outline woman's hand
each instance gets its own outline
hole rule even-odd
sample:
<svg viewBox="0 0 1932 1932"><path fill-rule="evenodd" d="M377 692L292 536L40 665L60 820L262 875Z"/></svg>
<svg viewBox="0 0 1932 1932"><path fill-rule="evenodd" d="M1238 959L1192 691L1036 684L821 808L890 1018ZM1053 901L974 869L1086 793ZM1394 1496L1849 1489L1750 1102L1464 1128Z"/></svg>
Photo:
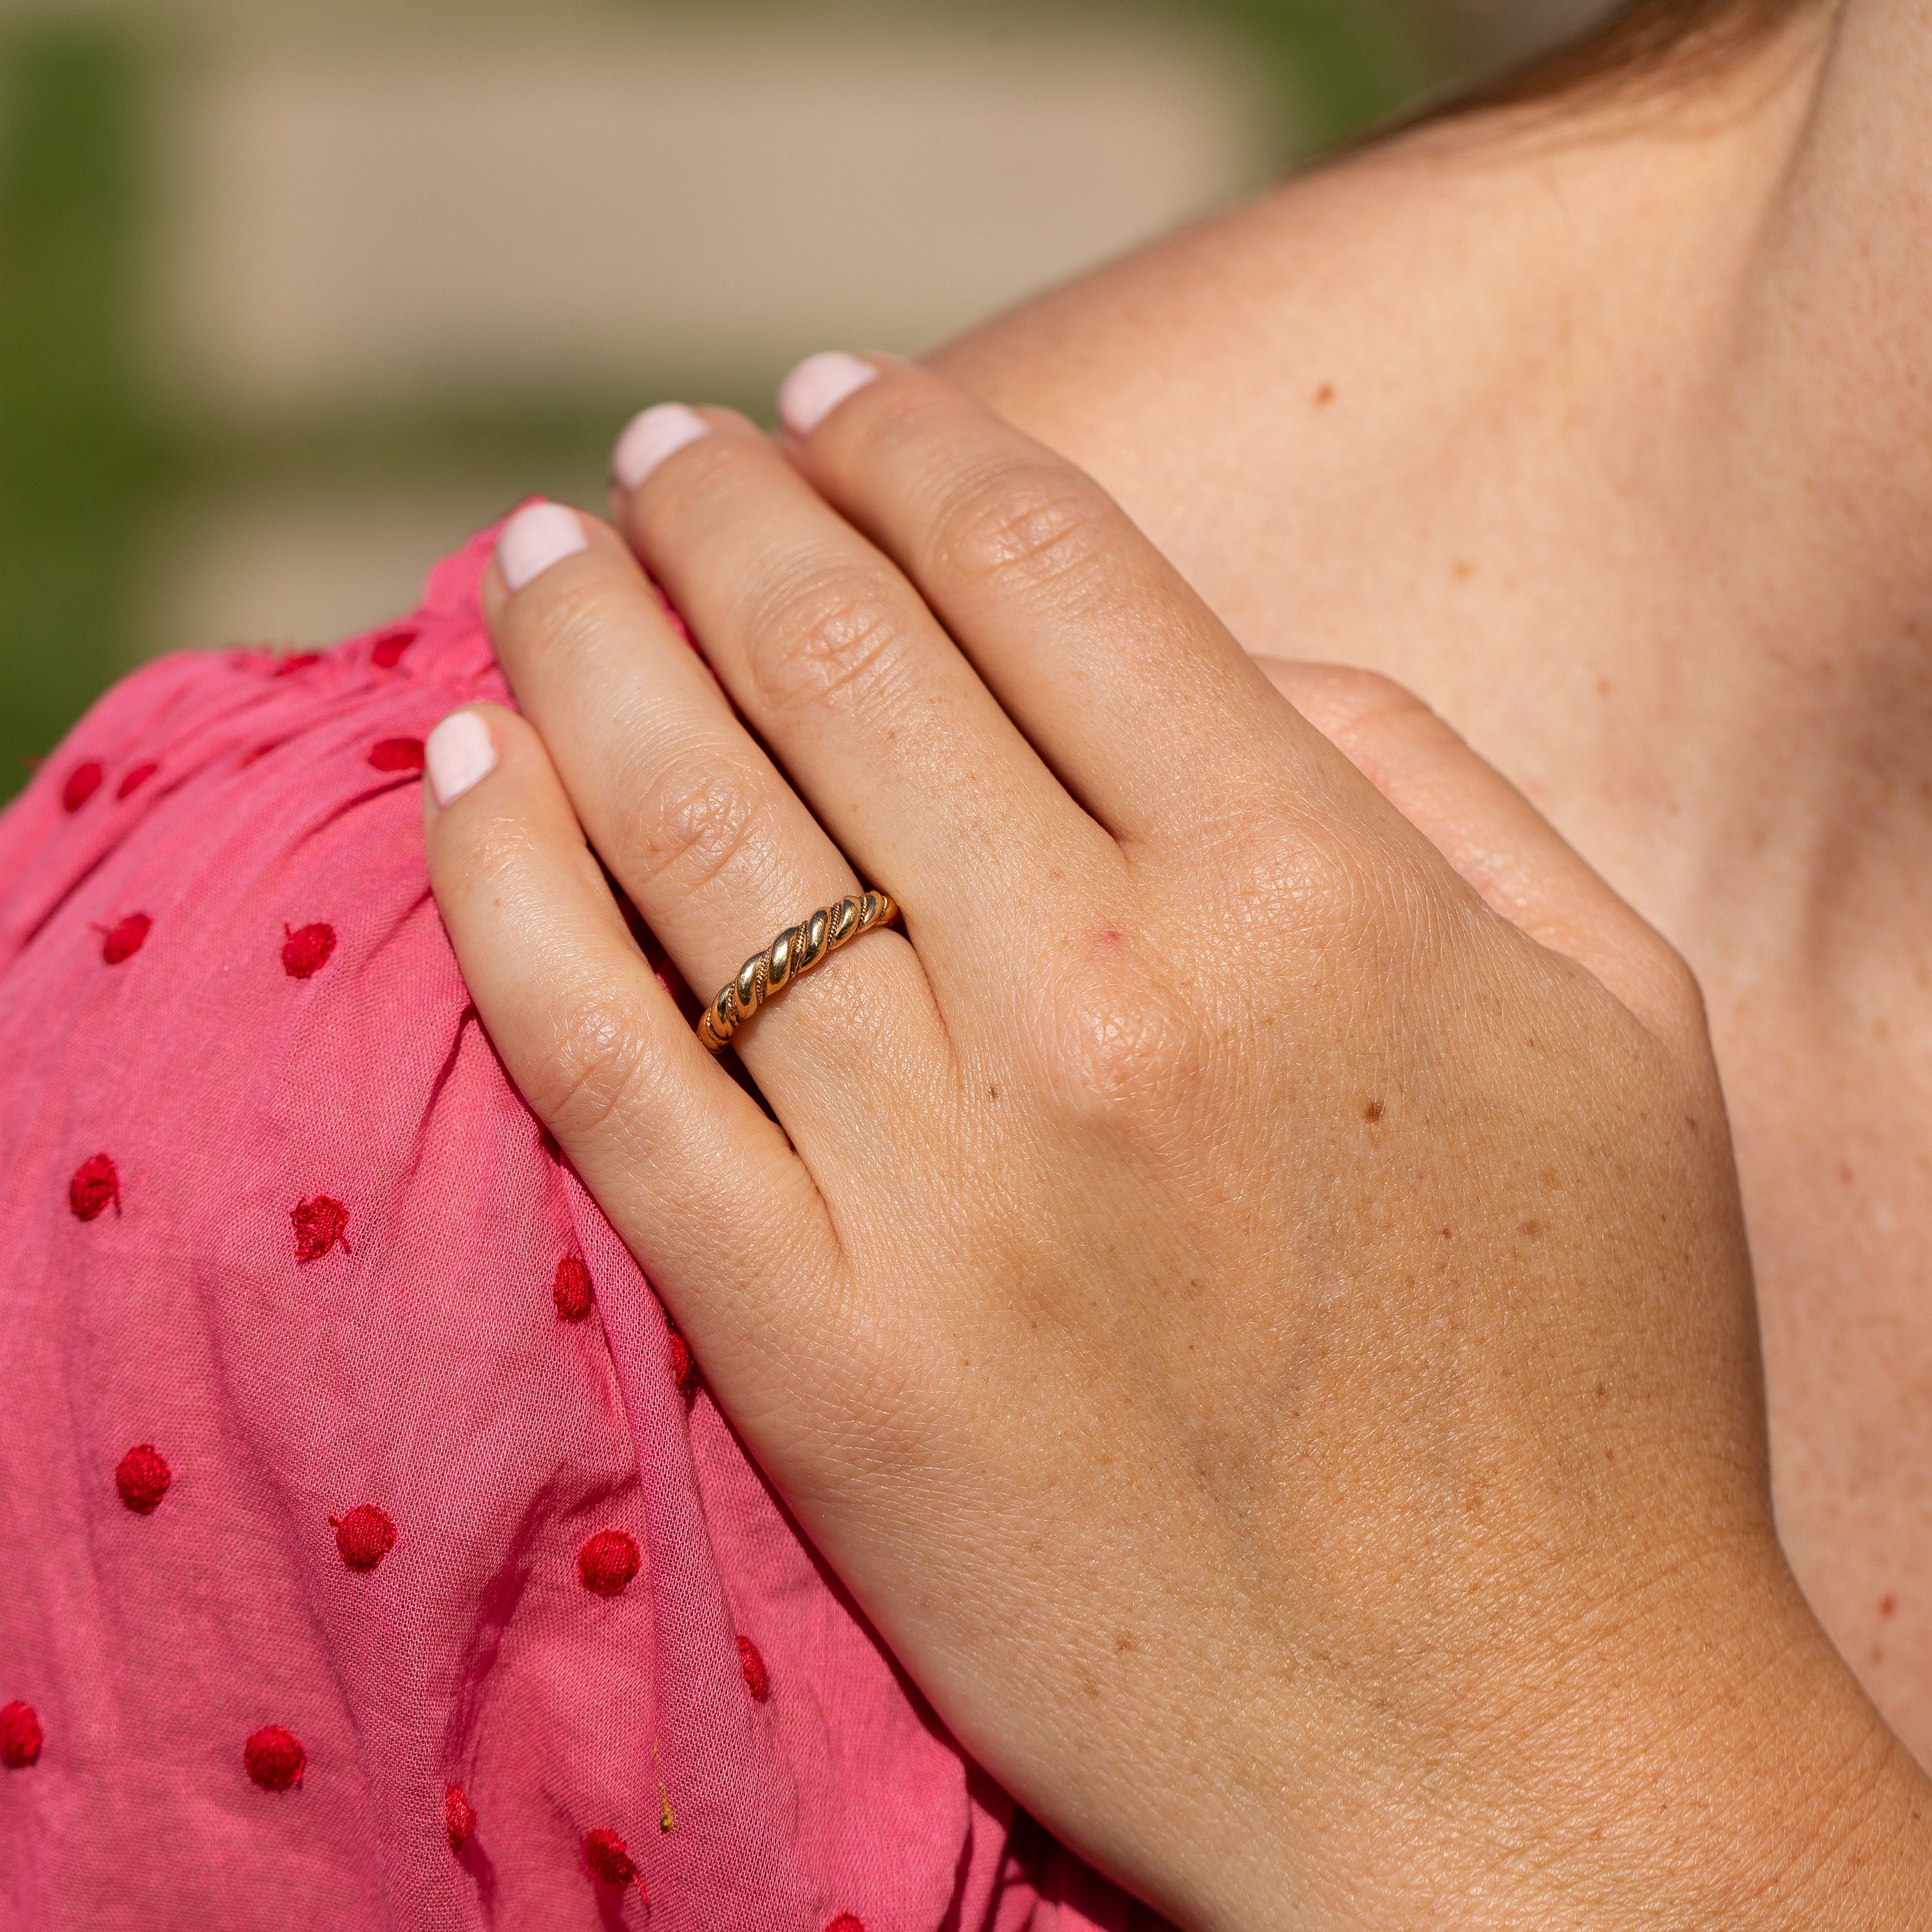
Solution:
<svg viewBox="0 0 1932 1932"><path fill-rule="evenodd" d="M497 646L528 722L493 710L446 722L433 739L428 843L436 892L478 1006L508 1067L660 1288L725 1410L886 1640L965 1745L1057 1834L1186 1927L1818 1922L1913 1837L1919 1783L1808 1615L1772 1525L1749 1272L1720 1098L1694 986L1671 951L1429 712L1378 680L1277 667L1291 704L1093 483L915 367L822 358L793 382L782 448L726 412L655 412L628 442L622 533L548 506L512 522L488 594ZM862 936L746 1024L734 1042L776 1121L705 1051L633 944L585 837L695 988L709 994L782 928L868 882L896 896L906 928ZM718 681L674 632L632 550L688 618Z"/></svg>

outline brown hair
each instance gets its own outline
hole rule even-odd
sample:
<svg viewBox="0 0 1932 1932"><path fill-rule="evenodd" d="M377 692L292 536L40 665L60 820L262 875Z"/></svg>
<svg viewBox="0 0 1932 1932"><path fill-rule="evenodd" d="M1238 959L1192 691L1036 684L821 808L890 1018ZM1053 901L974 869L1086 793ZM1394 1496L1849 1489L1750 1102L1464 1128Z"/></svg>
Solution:
<svg viewBox="0 0 1932 1932"><path fill-rule="evenodd" d="M1450 104L1448 112L1546 101L1580 92L1670 77L1693 78L1750 51L1820 0L1626 0L1604 20L1569 43L1477 86Z"/></svg>

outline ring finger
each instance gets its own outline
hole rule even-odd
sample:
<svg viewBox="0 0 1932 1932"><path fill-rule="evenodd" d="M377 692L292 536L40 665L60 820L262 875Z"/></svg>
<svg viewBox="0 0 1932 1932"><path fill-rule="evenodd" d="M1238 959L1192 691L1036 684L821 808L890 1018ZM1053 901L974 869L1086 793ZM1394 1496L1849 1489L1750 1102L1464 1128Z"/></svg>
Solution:
<svg viewBox="0 0 1932 1932"><path fill-rule="evenodd" d="M620 538L595 520L547 502L526 506L506 525L484 590L485 615L518 703L544 738L592 844L692 986L708 998L782 929L860 890L848 862L737 719L701 659L676 633L658 598ZM919 962L902 936L875 932L836 956L742 1028L734 1042L808 1160L856 1136L857 1154L874 1143L873 1128L902 1132L907 1081L944 1063L944 1040ZM856 1064L868 1068L862 1091L850 1076Z"/></svg>

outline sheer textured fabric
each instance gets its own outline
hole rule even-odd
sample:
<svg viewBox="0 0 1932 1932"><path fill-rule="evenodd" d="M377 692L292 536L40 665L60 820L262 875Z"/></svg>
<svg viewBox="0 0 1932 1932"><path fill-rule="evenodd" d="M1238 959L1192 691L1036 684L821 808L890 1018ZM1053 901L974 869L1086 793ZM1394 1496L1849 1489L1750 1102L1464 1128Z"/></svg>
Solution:
<svg viewBox="0 0 1932 1932"><path fill-rule="evenodd" d="M418 789L423 735L454 703L507 696L477 609L490 532L437 568L413 618L320 656L240 651L161 661L107 694L0 822L0 1912L16 1932L314 1928L952 1932L1126 1928L1127 1902L1055 1847L962 1756L788 1520L721 1416L638 1266L512 1088L469 1002L424 877Z"/></svg>

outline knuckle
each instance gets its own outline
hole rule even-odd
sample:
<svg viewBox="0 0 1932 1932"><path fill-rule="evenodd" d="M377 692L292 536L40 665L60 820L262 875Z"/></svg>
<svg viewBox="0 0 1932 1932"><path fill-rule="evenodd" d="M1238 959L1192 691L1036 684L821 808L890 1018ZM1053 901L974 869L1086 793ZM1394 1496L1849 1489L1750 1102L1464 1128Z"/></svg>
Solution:
<svg viewBox="0 0 1932 1932"><path fill-rule="evenodd" d="M1255 840L1244 856L1238 890L1232 896L1246 934L1327 934L1377 926L1390 916L1387 902L1396 881L1386 850L1346 824L1298 800L1286 800L1268 836Z"/></svg>
<svg viewBox="0 0 1932 1932"><path fill-rule="evenodd" d="M592 646L624 620L620 586L613 572L600 569L558 574L562 580L551 584L542 578L519 596L514 629L524 650L538 652L546 658L560 655L567 657Z"/></svg>
<svg viewBox="0 0 1932 1932"><path fill-rule="evenodd" d="M645 525L656 536L681 547L737 511L739 495L748 475L768 453L762 439L715 434L704 436L679 451L675 488L646 490L636 507Z"/></svg>
<svg viewBox="0 0 1932 1932"><path fill-rule="evenodd" d="M1304 718L1372 782L1381 784L1394 774L1438 764L1445 754L1467 751L1451 728L1411 690L1378 672L1324 665L1288 688L1288 694Z"/></svg>
<svg viewBox="0 0 1932 1932"><path fill-rule="evenodd" d="M538 1066L522 1071L519 1082L542 1122L561 1138L591 1139L604 1134L638 1108L649 1106L646 1089L658 1058L647 1052L641 1030L628 1022L622 1001L610 988L592 983L560 992L554 998L551 1049Z"/></svg>
<svg viewBox="0 0 1932 1932"><path fill-rule="evenodd" d="M747 627L751 673L760 699L770 710L781 713L874 697L896 681L907 628L900 598L877 572L841 563L794 575L754 609Z"/></svg>
<svg viewBox="0 0 1932 1932"><path fill-rule="evenodd" d="M668 884L685 891L700 891L754 864L770 844L766 832L770 812L760 781L749 770L713 750L692 748L680 751L655 767L638 790L632 818L632 860L645 881Z"/></svg>
<svg viewBox="0 0 1932 1932"><path fill-rule="evenodd" d="M1118 536L1118 513L1098 486L1072 470L1041 464L1008 465L968 478L943 502L934 520L933 549L940 566L955 574L974 580L1014 580L1037 589L1069 579L1111 553Z"/></svg>
<svg viewBox="0 0 1932 1932"><path fill-rule="evenodd" d="M1296 668L1303 674L1294 686L1294 702L1324 733L1343 734L1390 717L1429 711L1424 701L1407 688L1382 673L1351 666L1322 664Z"/></svg>
<svg viewBox="0 0 1932 1932"><path fill-rule="evenodd" d="M466 897L490 896L500 899L507 890L513 890L532 866L543 862L530 827L514 812L499 809L469 813L460 824L460 837L452 837L448 820L439 820L430 848L430 869L440 886L458 889Z"/></svg>
<svg viewBox="0 0 1932 1932"><path fill-rule="evenodd" d="M1298 987L1320 998L1342 995L1350 1004L1385 993L1394 998L1426 986L1463 937L1456 900L1430 875L1375 839L1344 825L1312 821L1254 854L1244 867L1233 900L1240 944L1245 953L1268 963L1263 976L1278 997Z"/></svg>
<svg viewBox="0 0 1932 1932"><path fill-rule="evenodd" d="M1044 982L1054 989L1048 1024L1041 1034L1048 1052L1048 1084L1076 1118L1090 1127L1144 1138L1162 1138L1196 1112L1214 1078L1216 1037L1198 1000L1128 951L1117 935L1108 934L1081 960L1048 974Z"/></svg>

